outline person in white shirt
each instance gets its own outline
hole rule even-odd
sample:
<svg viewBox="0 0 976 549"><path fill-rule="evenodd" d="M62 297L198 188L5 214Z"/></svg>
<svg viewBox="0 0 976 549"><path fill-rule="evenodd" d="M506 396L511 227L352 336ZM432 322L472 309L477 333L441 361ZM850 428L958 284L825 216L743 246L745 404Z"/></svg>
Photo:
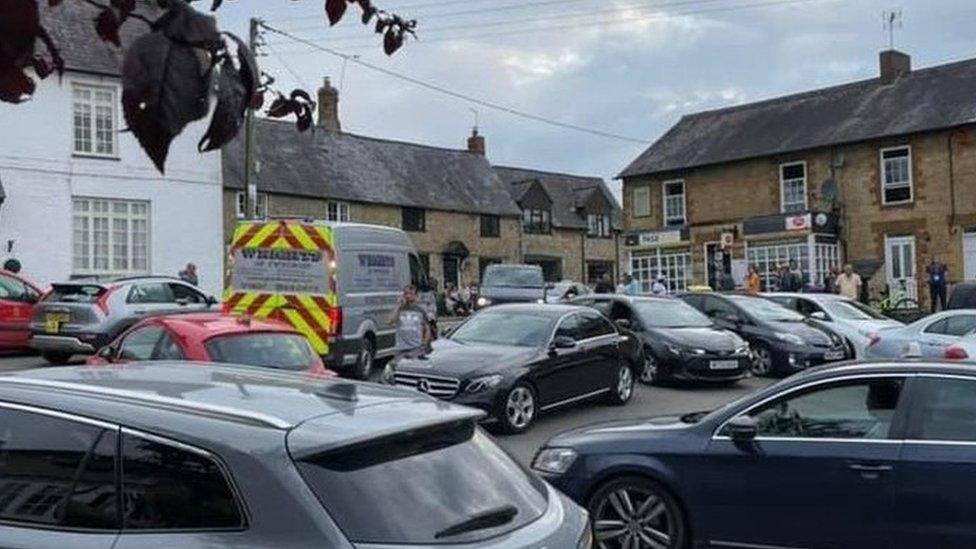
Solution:
<svg viewBox="0 0 976 549"><path fill-rule="evenodd" d="M659 276L653 283L651 288L651 292L653 295L660 296L667 295L668 291L667 287L665 283L665 279L663 276Z"/></svg>

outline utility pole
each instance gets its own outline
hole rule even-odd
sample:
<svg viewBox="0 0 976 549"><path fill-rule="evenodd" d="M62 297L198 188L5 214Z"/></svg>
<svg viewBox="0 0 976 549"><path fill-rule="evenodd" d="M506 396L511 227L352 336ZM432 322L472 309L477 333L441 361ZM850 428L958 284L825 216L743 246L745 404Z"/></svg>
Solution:
<svg viewBox="0 0 976 549"><path fill-rule="evenodd" d="M254 124L254 110L249 108L246 110L245 127L244 181L245 185L245 216L252 219L257 217L257 183L255 145L256 138ZM257 56L257 50L259 43L259 31L262 21L257 18L251 18L248 45L252 52Z"/></svg>

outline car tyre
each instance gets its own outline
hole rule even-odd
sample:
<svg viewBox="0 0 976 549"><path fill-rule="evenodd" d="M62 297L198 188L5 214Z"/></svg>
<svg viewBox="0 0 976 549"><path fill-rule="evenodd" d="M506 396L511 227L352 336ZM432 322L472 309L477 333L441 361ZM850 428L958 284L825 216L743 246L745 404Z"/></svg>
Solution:
<svg viewBox="0 0 976 549"><path fill-rule="evenodd" d="M538 406L536 394L530 385L523 382L518 382L507 393L503 402L497 418L503 432L510 434L519 434L528 430L534 421L538 412Z"/></svg>
<svg viewBox="0 0 976 549"><path fill-rule="evenodd" d="M53 365L64 365L71 359L73 355L72 353L52 351L41 352L42 358L50 364Z"/></svg>
<svg viewBox="0 0 976 549"><path fill-rule="evenodd" d="M757 377L768 377L772 375L773 371L773 356L769 347L762 343L754 343L750 345L752 357L750 364L750 370L753 375Z"/></svg>
<svg viewBox="0 0 976 549"><path fill-rule="evenodd" d="M354 367L353 376L357 379L364 380L368 380L373 368L375 361L375 346L370 338L364 337L362 341L362 345Z"/></svg>
<svg viewBox="0 0 976 549"><path fill-rule="evenodd" d="M596 547L631 548L654 548L683 549L687 542L688 532L681 507L671 492L655 481L640 477L622 477L610 481L599 488L590 499L587 506L591 517Z"/></svg>
<svg viewBox="0 0 976 549"><path fill-rule="evenodd" d="M627 363L619 365L614 380L615 380L607 397L608 404L617 406L621 406L627 403L631 398L633 394L635 386L635 375L631 366Z"/></svg>

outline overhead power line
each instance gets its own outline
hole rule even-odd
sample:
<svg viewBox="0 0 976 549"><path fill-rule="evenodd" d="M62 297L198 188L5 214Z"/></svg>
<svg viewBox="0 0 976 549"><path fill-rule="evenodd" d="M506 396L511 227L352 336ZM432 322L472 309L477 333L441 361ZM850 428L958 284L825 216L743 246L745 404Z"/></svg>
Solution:
<svg viewBox="0 0 976 549"><path fill-rule="evenodd" d="M767 0L753 3L666 13L656 13L638 17L616 18L606 20L586 21L585 27L590 28L629 24L667 19L677 16L694 15L736 11L817 2L831 2L840 0ZM418 30L421 34L415 45L503 36L531 34L538 34L569 29L580 29L583 23L579 21L567 24L534 26L522 28L482 33L466 34L457 34L446 36L435 36L431 38L426 38L422 27ZM368 49L364 42L363 45L355 44L344 45L343 49L354 50ZM289 50L290 54L302 50ZM337 38L333 41L338 41L342 38Z"/></svg>
<svg viewBox="0 0 976 549"><path fill-rule="evenodd" d="M454 91L422 80L381 67L358 58L315 43L264 23L263 28L269 32L285 37L313 48L380 73L405 81L429 90L487 108L491 109L552 126L621 141L637 144L646 145L648 141L627 136L563 122L526 112Z"/></svg>

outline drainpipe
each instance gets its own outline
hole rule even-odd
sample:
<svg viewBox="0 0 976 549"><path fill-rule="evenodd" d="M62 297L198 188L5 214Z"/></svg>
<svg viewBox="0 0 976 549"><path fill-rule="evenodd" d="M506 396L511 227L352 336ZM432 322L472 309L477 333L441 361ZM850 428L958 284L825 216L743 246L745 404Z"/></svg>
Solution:
<svg viewBox="0 0 976 549"><path fill-rule="evenodd" d="M581 236L581 271L580 282L584 281L586 276L586 231L584 231Z"/></svg>

